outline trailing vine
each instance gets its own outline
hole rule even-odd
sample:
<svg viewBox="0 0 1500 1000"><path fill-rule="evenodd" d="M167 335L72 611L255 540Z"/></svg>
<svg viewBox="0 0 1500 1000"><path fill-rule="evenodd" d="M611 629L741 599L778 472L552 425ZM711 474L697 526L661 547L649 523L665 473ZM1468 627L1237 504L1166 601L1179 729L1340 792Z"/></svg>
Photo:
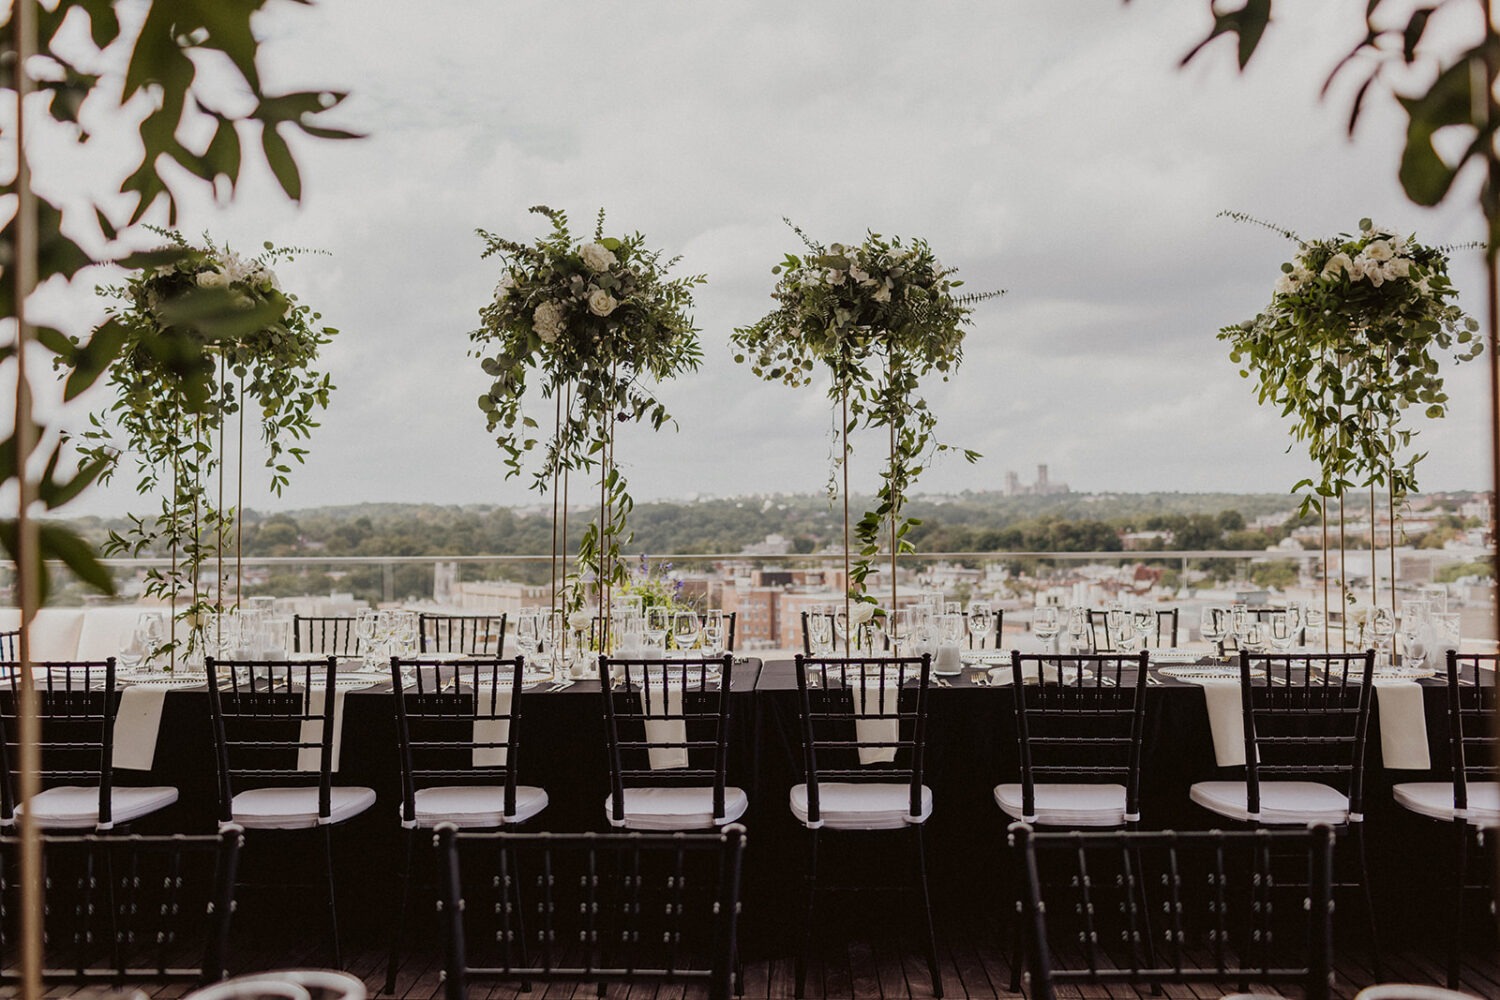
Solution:
<svg viewBox="0 0 1500 1000"><path fill-rule="evenodd" d="M620 544L628 539L628 515L633 506L626 479L613 461L614 425L638 421L658 430L672 419L651 384L697 369L703 356L691 314L692 288L706 280L702 274L670 279L666 275L681 258L663 259L662 251L646 248L643 235L605 236L605 212L600 209L591 243L575 242L565 212L538 205L529 210L549 218L552 232L530 244L476 230L486 245L481 257L499 256L503 269L493 299L480 310L480 326L470 334L474 355L493 382L477 402L504 457L507 479L521 474L528 454L541 450L530 487L545 494L566 471L599 470L603 522L591 522L577 545L579 565L600 567L600 585L625 585L628 573L619 558ZM551 402L551 434L526 409L528 390ZM569 609L583 606L582 581L575 579Z"/></svg>
<svg viewBox="0 0 1500 1000"><path fill-rule="evenodd" d="M787 220L807 249L803 255L788 254L771 272L779 277L772 295L778 307L755 323L736 329L731 340L740 349L735 361L749 364L756 376L797 388L810 384L820 364L831 373L830 399L842 409L835 419L837 435L846 443L834 456L829 492L845 458L847 435L859 427L888 429L891 450L874 508L864 512L854 527L860 557L850 570L850 595L857 597L879 551L882 524L890 523L893 552L915 551L905 535L921 521L903 516L908 493L929 460L938 453L959 450L936 438L936 417L920 393L920 379L937 371L945 381L961 362L964 330L975 304L1005 293L955 294L963 282L938 260L925 240L869 234L861 245L820 245ZM961 449L969 463L980 457L976 451ZM847 424L841 411L847 405Z"/></svg>
<svg viewBox="0 0 1500 1000"><path fill-rule="evenodd" d="M102 550L107 555L165 552L174 558L168 570L148 570L145 593L173 602L186 634L167 643L168 652L197 650L205 614L222 609L215 591L201 585L203 565L222 548L239 512L213 498L212 485L226 458L217 444L228 422L245 410L258 425L272 492L279 496L288 483L293 463L304 463L317 409L326 409L333 387L330 376L314 369L320 350L338 331L320 324L321 315L282 290L273 267L310 251L265 243L262 253L247 259L204 236L204 247L192 246L178 232L157 230L171 242L160 266L145 266L123 284L103 291L111 299L109 328L122 338L106 377L115 399L90 417L90 426L78 439L84 458L104 463L103 479L111 479L125 453L134 456L138 494L162 494L160 509L154 516L131 515L128 529L111 533ZM193 359L185 371L176 355ZM178 352L161 348L176 343Z"/></svg>

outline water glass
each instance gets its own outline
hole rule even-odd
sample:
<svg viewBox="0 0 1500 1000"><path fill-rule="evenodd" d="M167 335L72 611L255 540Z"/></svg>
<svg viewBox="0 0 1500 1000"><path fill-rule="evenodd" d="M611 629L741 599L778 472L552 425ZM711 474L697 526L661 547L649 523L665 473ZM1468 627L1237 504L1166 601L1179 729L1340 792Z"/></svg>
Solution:
<svg viewBox="0 0 1500 1000"><path fill-rule="evenodd" d="M713 656L722 656L725 651L726 635L726 620L722 609L709 609L703 618L702 639L707 654Z"/></svg>
<svg viewBox="0 0 1500 1000"><path fill-rule="evenodd" d="M989 636L993 632L995 623L993 610L991 604L986 601L977 600L970 603L968 618L968 627L974 648L984 648Z"/></svg>
<svg viewBox="0 0 1500 1000"><path fill-rule="evenodd" d="M1052 649L1052 641L1059 633L1061 626L1057 607L1049 605L1037 607L1034 612L1032 623L1032 631L1044 643L1044 652Z"/></svg>
<svg viewBox="0 0 1500 1000"><path fill-rule="evenodd" d="M810 651L813 656L830 656L834 648L833 615L826 607L818 605L809 608L807 612L808 634L808 642Z"/></svg>
<svg viewBox="0 0 1500 1000"><path fill-rule="evenodd" d="M645 609L645 625L643 634L648 650L655 650L657 654L665 654L666 637L670 628L670 622L667 608L660 606L654 606Z"/></svg>
<svg viewBox="0 0 1500 1000"><path fill-rule="evenodd" d="M1213 644L1215 657L1223 657L1224 653L1223 642L1228 633L1229 613L1225 608L1205 606L1200 609L1200 633L1203 639Z"/></svg>
<svg viewBox="0 0 1500 1000"><path fill-rule="evenodd" d="M672 640L675 649L685 653L689 652L697 646L701 631L701 625L696 613L690 610L680 610L674 613L672 621Z"/></svg>
<svg viewBox="0 0 1500 1000"><path fill-rule="evenodd" d="M1081 606L1074 606L1068 610L1067 628L1069 648L1070 653L1087 654L1092 648L1091 635L1091 626L1087 609Z"/></svg>

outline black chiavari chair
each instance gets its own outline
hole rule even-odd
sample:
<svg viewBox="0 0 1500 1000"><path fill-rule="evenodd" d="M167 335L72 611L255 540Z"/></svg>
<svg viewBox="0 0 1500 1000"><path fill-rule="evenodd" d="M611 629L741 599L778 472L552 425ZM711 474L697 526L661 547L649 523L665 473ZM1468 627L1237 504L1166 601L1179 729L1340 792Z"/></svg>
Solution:
<svg viewBox="0 0 1500 1000"><path fill-rule="evenodd" d="M1179 608L1156 609L1156 627L1154 633L1147 633L1147 646L1151 648L1177 648L1178 642ZM1108 611L1091 609L1087 612L1090 629L1090 639L1095 653L1116 653L1113 637L1108 626Z"/></svg>
<svg viewBox="0 0 1500 1000"><path fill-rule="evenodd" d="M20 629L0 631L0 662L12 662L19 659L19 643Z"/></svg>
<svg viewBox="0 0 1500 1000"><path fill-rule="evenodd" d="M1192 800L1222 818L1259 827L1324 824L1354 841L1358 875L1378 973L1378 940L1364 840L1363 803L1364 759L1371 702L1374 653L1368 650L1360 653L1320 654L1259 654L1241 651L1239 657L1244 744L1244 780L1218 780L1194 783L1189 792Z"/></svg>
<svg viewBox="0 0 1500 1000"><path fill-rule="evenodd" d="M445 989L448 1000L463 1000L472 979L557 982L605 983L640 984L653 992L662 981L704 986L709 1000L728 1000L732 993L744 836L743 826L732 824L710 833L654 833L626 832L566 834L459 831L449 824L436 830L443 885L442 914L446 932Z"/></svg>
<svg viewBox="0 0 1500 1000"><path fill-rule="evenodd" d="M208 983L226 975L228 938L242 830L226 825L217 836L96 836L43 837L42 844L43 879L47 888L43 922L43 978L50 983L105 984L178 981ZM0 837L0 981L13 982L20 980L20 901L19 838Z"/></svg>
<svg viewBox="0 0 1500 1000"><path fill-rule="evenodd" d="M21 683L18 663L0 663L0 830L15 827L18 812L29 809L43 830L87 829L105 833L174 804L180 795L173 786L117 786L114 780L115 723L122 693L115 690L115 660L110 658L100 661L60 661L32 664L41 728L41 792L28 802L19 803L20 761L19 708Z"/></svg>
<svg viewBox="0 0 1500 1000"><path fill-rule="evenodd" d="M453 663L429 662L419 657L411 661L393 657L391 664L402 794L401 824L405 832L405 861L397 892L385 991L392 994L403 941L416 844L422 833L446 822L460 829L491 829L524 823L538 815L549 803L545 789L517 784L523 658L476 660Z"/></svg>
<svg viewBox="0 0 1500 1000"><path fill-rule="evenodd" d="M334 870L332 828L356 817L375 804L375 791L361 786L337 786L332 783L340 742L336 657L330 655L323 659L303 661L285 660L250 661L206 660L218 780L220 823L234 823L248 830L322 830L324 870L334 963L341 965Z"/></svg>
<svg viewBox="0 0 1500 1000"><path fill-rule="evenodd" d="M418 617L419 653L454 653L484 657L499 657L503 655L507 624L506 614L473 616L461 615L444 615L421 613Z"/></svg>
<svg viewBox="0 0 1500 1000"><path fill-rule="evenodd" d="M1485 845L1484 830L1500 827L1500 782L1495 781L1495 769L1500 760L1495 733L1497 703L1496 678L1500 660L1495 654L1461 654L1449 649L1445 661L1446 682L1448 767L1451 780L1438 782L1408 782L1393 786L1394 801L1418 815L1450 824L1453 838L1451 925L1445 929L1449 947L1447 974L1448 988L1459 988L1466 894L1475 890L1487 892L1492 915L1495 907L1493 881L1469 885L1469 856L1471 839L1479 849ZM1486 872L1491 866L1480 864L1477 870Z"/></svg>
<svg viewBox="0 0 1500 1000"><path fill-rule="evenodd" d="M355 626L356 620L355 616L309 616L293 615L293 652L298 654L331 655L343 657L355 656L361 652Z"/></svg>
<svg viewBox="0 0 1500 1000"><path fill-rule="evenodd" d="M1299 986L1307 1000L1328 1000L1332 976L1332 830L1322 823L1303 830L1257 830L1194 832L1083 831L1040 833L1022 823L1010 827L1010 839L1021 854L1025 879L1031 997L1052 1000L1064 989L1126 985L1203 984L1211 988L1238 981ZM1158 923L1156 948L1140 947L1151 932L1148 918ZM1281 887L1290 882L1306 888L1290 897ZM1280 875L1292 867L1292 879Z"/></svg>
<svg viewBox="0 0 1500 1000"><path fill-rule="evenodd" d="M661 659L600 657L611 793L604 806L610 825L633 830L683 830L711 828L738 821L749 805L744 790L726 784L733 656Z"/></svg>
<svg viewBox="0 0 1500 1000"><path fill-rule="evenodd" d="M927 698L930 680L930 655L918 657L796 657L802 739L804 781L790 789L790 809L809 834L806 917L802 947L795 966L795 996L803 997L819 887L819 849L824 832L910 831L914 856L914 890L922 905L928 966L935 996L943 996L937 964L923 832L933 808L932 790L924 784Z"/></svg>

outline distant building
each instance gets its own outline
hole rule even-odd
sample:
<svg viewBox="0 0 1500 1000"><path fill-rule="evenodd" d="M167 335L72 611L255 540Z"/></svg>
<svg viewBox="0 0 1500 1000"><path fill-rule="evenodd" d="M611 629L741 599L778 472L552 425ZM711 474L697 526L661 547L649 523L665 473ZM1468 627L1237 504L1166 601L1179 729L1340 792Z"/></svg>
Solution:
<svg viewBox="0 0 1500 1000"><path fill-rule="evenodd" d="M1048 466L1040 463L1037 467L1037 478L1035 484L1027 485L1021 483L1018 474L1013 471L1006 471L1004 492L1007 496L1030 495L1053 495L1070 493L1070 487L1065 483L1055 483L1050 481Z"/></svg>

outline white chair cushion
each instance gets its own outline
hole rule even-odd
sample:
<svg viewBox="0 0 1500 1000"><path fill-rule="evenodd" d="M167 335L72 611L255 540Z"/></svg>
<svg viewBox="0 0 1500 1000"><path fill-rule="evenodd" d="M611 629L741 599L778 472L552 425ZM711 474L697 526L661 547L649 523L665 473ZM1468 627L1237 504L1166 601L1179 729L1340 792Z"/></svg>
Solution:
<svg viewBox="0 0 1500 1000"><path fill-rule="evenodd" d="M1398 784L1393 789L1393 797L1398 804L1420 815L1443 821L1452 821L1455 817L1453 787L1452 782L1415 782ZM1475 782L1467 784L1468 810L1467 822L1471 825L1487 827L1500 826L1500 782Z"/></svg>
<svg viewBox="0 0 1500 1000"><path fill-rule="evenodd" d="M920 794L920 815L913 817L910 813L910 786L905 783L857 783L819 782L819 799L820 825L831 829L864 830L899 829L913 823L925 823L932 813L933 801L931 789L923 784ZM813 827L808 818L808 792L806 784L797 784L790 791L790 808L798 820L806 826Z"/></svg>
<svg viewBox="0 0 1500 1000"><path fill-rule="evenodd" d="M44 790L17 811L31 810L42 829L95 829L99 823L99 786L58 786ZM175 803L179 796L178 789L170 786L147 786L143 787L115 787L111 789L112 825L125 824Z"/></svg>
<svg viewBox="0 0 1500 1000"><path fill-rule="evenodd" d="M1260 782L1260 823L1268 825L1285 825L1325 823L1342 824L1349 821L1349 805L1347 797L1332 787L1320 783L1300 781ZM1223 817L1241 821L1251 820L1247 808L1247 782L1209 781L1191 785L1190 799Z"/></svg>
<svg viewBox="0 0 1500 1000"><path fill-rule="evenodd" d="M373 789L358 786L332 787L329 818L320 820L318 806L318 788L314 786L301 787L271 787L247 790L235 795L231 803L232 822L249 829L298 829L342 822L368 809L377 800Z"/></svg>
<svg viewBox="0 0 1500 1000"><path fill-rule="evenodd" d="M451 823L460 828L492 828L526 821L541 812L549 804L545 789L529 786L516 786L515 812L507 816L504 812L505 789L499 786L437 786L417 790L414 795L416 827L431 828L440 823Z"/></svg>
<svg viewBox="0 0 1500 1000"><path fill-rule="evenodd" d="M1022 784L1001 784L994 789L995 801L1001 810L1011 818L1051 826L1123 826L1126 821L1126 788L1118 784L1073 784L1039 783L1034 786L1036 816L1029 820L1023 814Z"/></svg>
<svg viewBox="0 0 1500 1000"><path fill-rule="evenodd" d="M606 816L612 825L619 825L626 829L645 830L668 830L709 829L738 820L748 808L748 798L744 791L736 787L726 786L724 790L724 817L716 821L713 812L713 789L709 787L637 787L624 789L623 823L617 824L614 818L614 801L612 793L605 801Z"/></svg>

